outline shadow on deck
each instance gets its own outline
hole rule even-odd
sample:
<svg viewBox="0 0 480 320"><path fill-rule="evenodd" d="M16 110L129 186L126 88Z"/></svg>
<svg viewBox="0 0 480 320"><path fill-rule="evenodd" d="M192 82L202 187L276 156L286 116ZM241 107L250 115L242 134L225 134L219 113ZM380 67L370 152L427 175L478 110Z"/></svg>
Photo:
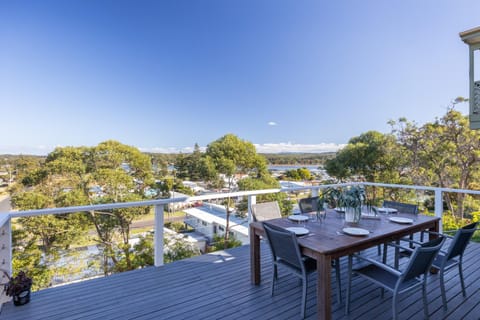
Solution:
<svg viewBox="0 0 480 320"><path fill-rule="evenodd" d="M262 285L256 286L250 284L249 246L246 246L175 262L159 268L153 267L44 290L33 293L31 303L17 308L10 302L4 305L0 314L0 320L28 320L121 319L300 319L300 307L301 287L297 279L280 272L280 279L273 298L270 296L271 270L269 249L262 243ZM449 308L446 313L442 309L438 276L434 275L429 278L428 295L430 319L480 319L480 268L479 264L480 244L471 244L467 249L464 261L464 272L467 289L467 298L462 296L457 273L453 271L446 273L447 298ZM354 278L351 314L344 316L344 306L337 303L335 292L335 283L332 281L332 319L391 319L391 295L386 294L384 299L380 299L380 289L358 278ZM420 291L400 297L400 319L423 319ZM316 320L316 280L314 275L309 282L306 318ZM342 281L346 282L346 258L342 258ZM373 248L369 253L374 255L377 248Z"/></svg>

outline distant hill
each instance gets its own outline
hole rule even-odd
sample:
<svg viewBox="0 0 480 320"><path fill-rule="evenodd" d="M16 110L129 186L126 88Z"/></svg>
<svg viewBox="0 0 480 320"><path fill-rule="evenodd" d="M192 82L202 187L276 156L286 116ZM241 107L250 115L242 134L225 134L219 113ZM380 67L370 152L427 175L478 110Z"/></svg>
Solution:
<svg viewBox="0 0 480 320"><path fill-rule="evenodd" d="M323 164L326 160L334 158L336 153L334 152L327 152L325 153L267 153L262 155L266 157L269 163L269 164L284 165L319 165Z"/></svg>
<svg viewBox="0 0 480 320"><path fill-rule="evenodd" d="M335 157L336 152L316 153L302 153L289 152L285 153L259 153L264 156L265 156L269 164L282 165L322 165L327 159L331 159ZM168 154L164 153L154 153L144 152L147 154L156 162L163 163L175 163L176 158L182 154L175 153ZM11 163L20 158L35 158L41 160L45 160L47 156L23 155L14 155L7 154L3 155L0 155L0 159L4 162Z"/></svg>

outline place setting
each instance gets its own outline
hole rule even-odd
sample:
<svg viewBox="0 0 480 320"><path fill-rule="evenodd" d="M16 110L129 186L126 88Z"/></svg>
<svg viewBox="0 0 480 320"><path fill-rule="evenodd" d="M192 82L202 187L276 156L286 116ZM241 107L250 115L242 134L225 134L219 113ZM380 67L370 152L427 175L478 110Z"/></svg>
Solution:
<svg viewBox="0 0 480 320"><path fill-rule="evenodd" d="M382 207L377 207L376 210L377 212L385 214L394 214L398 213L398 210L394 208Z"/></svg>
<svg viewBox="0 0 480 320"><path fill-rule="evenodd" d="M292 215L288 216L288 219L295 222L299 223L308 221L309 219L309 217L304 215L300 215L298 214L296 215Z"/></svg>
<svg viewBox="0 0 480 320"><path fill-rule="evenodd" d="M299 224L303 224L303 227L299 226L290 227L286 227L285 229L296 234L296 235L300 237L300 236L313 235L307 227L307 223L311 221L315 221L315 215L305 215L295 214L287 217L288 219L289 220L295 223Z"/></svg>
<svg viewBox="0 0 480 320"><path fill-rule="evenodd" d="M309 234L310 232L307 228L303 227L286 227L285 229L296 234L298 236L303 236Z"/></svg>
<svg viewBox="0 0 480 320"><path fill-rule="evenodd" d="M413 219L404 217L400 217L396 216L397 217L391 217L390 216L389 221L400 224L411 224L415 221Z"/></svg>
<svg viewBox="0 0 480 320"><path fill-rule="evenodd" d="M337 235L346 235L360 237L368 236L371 232L368 230L363 228L355 227L344 227L341 231L337 231Z"/></svg>

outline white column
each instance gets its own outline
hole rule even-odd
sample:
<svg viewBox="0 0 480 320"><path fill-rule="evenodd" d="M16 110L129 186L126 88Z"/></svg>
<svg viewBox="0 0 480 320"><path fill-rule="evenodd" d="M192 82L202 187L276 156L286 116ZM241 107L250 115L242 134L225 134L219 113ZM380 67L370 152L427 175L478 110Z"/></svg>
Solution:
<svg viewBox="0 0 480 320"><path fill-rule="evenodd" d="M164 216L164 205L155 205L155 220L154 243L154 263L156 267L163 266L164 262L163 259L164 243L163 238Z"/></svg>
<svg viewBox="0 0 480 320"><path fill-rule="evenodd" d="M254 195L250 195L252 196L248 196L248 221L249 223L253 221L253 219L251 209L251 205L256 204L256 196Z"/></svg>
<svg viewBox="0 0 480 320"><path fill-rule="evenodd" d="M4 283L8 280L3 271L7 272L10 275L12 275L12 241L11 224L11 220L9 217L0 228L0 283ZM11 297L6 296L2 289L0 291L0 311L1 309L2 303L9 301Z"/></svg>
<svg viewBox="0 0 480 320"><path fill-rule="evenodd" d="M435 216L438 217L442 218L443 214L443 205L442 190L438 188L436 189L435 190L435 195L434 206ZM442 220L440 220L439 227L439 232L442 232L443 229L442 224Z"/></svg>

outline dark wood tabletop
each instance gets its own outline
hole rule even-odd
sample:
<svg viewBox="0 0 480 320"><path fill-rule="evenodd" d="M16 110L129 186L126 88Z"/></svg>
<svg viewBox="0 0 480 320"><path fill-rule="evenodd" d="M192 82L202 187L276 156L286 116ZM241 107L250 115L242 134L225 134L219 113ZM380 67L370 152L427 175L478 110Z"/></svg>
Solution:
<svg viewBox="0 0 480 320"><path fill-rule="evenodd" d="M341 215L334 211L328 211L325 219L321 221L296 222L287 218L268 220L272 224L283 227L304 227L309 230L309 234L297 238L303 254L317 260L318 283L317 288L317 297L318 319L330 319L331 308L330 293L330 276L331 260L339 257L348 255L373 246L396 240L407 235L427 229L438 233L440 218L432 216L403 214L379 215L377 219L369 218L362 218L358 224L346 224ZM251 279L254 284L260 284L260 236L264 235L262 224L258 222L251 222L250 227L251 267ZM361 228L369 231L368 235L362 236L345 235L342 231L345 227ZM413 223L405 224L390 221L391 217L403 217L412 219Z"/></svg>

